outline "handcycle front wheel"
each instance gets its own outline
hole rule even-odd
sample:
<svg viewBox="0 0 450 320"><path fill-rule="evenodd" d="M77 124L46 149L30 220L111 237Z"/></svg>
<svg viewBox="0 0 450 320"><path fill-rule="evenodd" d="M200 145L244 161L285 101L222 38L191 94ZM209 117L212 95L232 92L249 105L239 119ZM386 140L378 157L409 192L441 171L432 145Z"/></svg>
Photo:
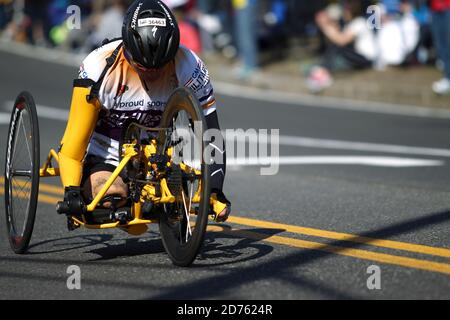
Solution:
<svg viewBox="0 0 450 320"><path fill-rule="evenodd" d="M35 103L32 96L27 92L22 92L17 98L15 102L11 117L7 142L7 149L5 165L5 180L4 184L5 202L6 224L10 245L13 251L18 254L24 253L27 249L32 235L37 207L39 186L39 169L40 153L38 120Z"/></svg>
<svg viewBox="0 0 450 320"><path fill-rule="evenodd" d="M173 164L168 181L170 192L175 195L177 200L174 204L164 204L164 211L160 218L159 227L164 247L174 265L185 267L190 265L195 259L201 248L208 223L210 188L210 170L203 158L203 151L206 147L203 137L203 131L206 127L206 122L198 101L190 90L185 88L179 88L173 93L168 102L162 117L161 128L168 128L161 132L158 141L158 154L162 155L166 154L169 147L173 147L173 155L177 156L179 163L172 157ZM180 164L197 170L202 173L188 179L185 174L180 168ZM198 191L199 199L193 203L194 194ZM184 140L177 135L183 134Z"/></svg>

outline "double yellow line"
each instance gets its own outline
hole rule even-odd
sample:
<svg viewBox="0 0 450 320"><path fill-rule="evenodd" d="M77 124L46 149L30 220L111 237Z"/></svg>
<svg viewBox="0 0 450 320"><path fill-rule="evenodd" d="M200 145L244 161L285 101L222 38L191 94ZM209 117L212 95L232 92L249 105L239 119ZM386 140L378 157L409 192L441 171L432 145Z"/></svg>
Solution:
<svg viewBox="0 0 450 320"><path fill-rule="evenodd" d="M429 271L450 275L450 263L437 262L430 260L419 259L397 255L335 245L281 236L263 234L252 231L232 228L226 225L208 225L208 232L220 232L231 235L276 244L285 245L297 248L314 250L381 263ZM263 228L268 231L273 230L295 234L358 244L365 245L387 249L450 259L450 249L382 239L378 239L356 235L323 230L258 220L233 216L229 218L228 222L234 224L252 227ZM39 201L45 203L54 205L61 200L63 193L62 188L46 184L41 183L40 188ZM4 179L0 176L0 195L4 193L3 189Z"/></svg>
<svg viewBox="0 0 450 320"><path fill-rule="evenodd" d="M441 273L450 275L450 264L395 255L333 245L310 241L279 236L269 236L249 231L231 229L228 232L243 236L247 238L304 249L310 249L350 257L382 263ZM229 222L248 226L280 229L289 232L304 235L314 236L326 239L351 242L359 244L364 244L379 247L412 252L417 253L450 258L450 249L432 247L402 242L378 239L373 239L352 235L309 228L299 227L244 218L236 217L229 217ZM214 231L220 231L220 227L214 225Z"/></svg>

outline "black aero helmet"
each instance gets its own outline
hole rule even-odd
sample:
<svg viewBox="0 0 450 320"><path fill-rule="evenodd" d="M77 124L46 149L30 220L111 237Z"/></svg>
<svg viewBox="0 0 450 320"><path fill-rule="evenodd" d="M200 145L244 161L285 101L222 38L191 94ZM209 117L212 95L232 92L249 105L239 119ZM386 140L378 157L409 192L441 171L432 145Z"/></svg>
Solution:
<svg viewBox="0 0 450 320"><path fill-rule="evenodd" d="M135 0L125 15L122 31L122 35L125 53L126 57L130 62L146 68L161 68L175 57L180 43L180 32L175 17L168 7L162 1L156 0Z"/></svg>

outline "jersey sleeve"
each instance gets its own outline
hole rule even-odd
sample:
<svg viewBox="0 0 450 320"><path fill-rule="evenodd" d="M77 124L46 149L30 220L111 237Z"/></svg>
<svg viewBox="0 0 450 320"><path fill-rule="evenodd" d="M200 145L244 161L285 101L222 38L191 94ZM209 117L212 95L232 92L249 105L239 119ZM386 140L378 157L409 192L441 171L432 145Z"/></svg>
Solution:
<svg viewBox="0 0 450 320"><path fill-rule="evenodd" d="M180 49L177 54L175 64L176 62L176 67L177 77L180 85L189 88L193 91L197 98L206 115L213 113L216 109L216 101L214 91L208 70L203 61L192 51L180 45Z"/></svg>
<svg viewBox="0 0 450 320"><path fill-rule="evenodd" d="M92 53L86 58L85 58L81 65L79 70L78 77L80 79L90 79L94 81L95 82L99 80L102 70L102 63L103 65L103 69L106 64L107 63L103 61L105 60L100 59L98 55Z"/></svg>
<svg viewBox="0 0 450 320"><path fill-rule="evenodd" d="M90 79L96 82L98 81L103 71L106 66L106 60L111 54L117 45L116 42L112 42L97 49L90 53L83 61L80 67L78 77L80 79Z"/></svg>

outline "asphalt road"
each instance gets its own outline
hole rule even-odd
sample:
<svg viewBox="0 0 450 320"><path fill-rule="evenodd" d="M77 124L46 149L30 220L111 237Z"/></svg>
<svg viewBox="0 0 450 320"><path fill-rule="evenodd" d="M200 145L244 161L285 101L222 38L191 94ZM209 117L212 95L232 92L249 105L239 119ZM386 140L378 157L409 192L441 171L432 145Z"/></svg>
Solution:
<svg viewBox="0 0 450 320"><path fill-rule="evenodd" d="M450 119L393 115L324 108L233 97L218 94L219 114L223 129L279 129L281 165L276 176L261 176L260 166L229 166L225 190L233 204L233 216L228 223L221 225L212 224L207 234L203 250L192 267L185 269L173 266L164 251L156 225L142 237L132 237L118 230L96 231L81 229L71 232L66 231L65 218L56 214L54 202L41 198L29 253L17 256L10 250L4 225L1 227L0 258L0 299L296 299L450 299ZM72 81L76 74L75 68L0 53L0 154L4 155L8 127L5 120L15 96L24 89L32 92L39 107L42 161L49 148L56 148L66 124L61 120L51 120L69 107ZM81 290L67 289L68 269L71 265L79 266L81 271ZM379 266L381 289L370 290L367 285L371 266ZM61 193L47 187L60 184L57 179L42 180L41 194L60 199ZM4 156L0 156L0 166L4 168ZM0 214L4 218L3 198Z"/></svg>

